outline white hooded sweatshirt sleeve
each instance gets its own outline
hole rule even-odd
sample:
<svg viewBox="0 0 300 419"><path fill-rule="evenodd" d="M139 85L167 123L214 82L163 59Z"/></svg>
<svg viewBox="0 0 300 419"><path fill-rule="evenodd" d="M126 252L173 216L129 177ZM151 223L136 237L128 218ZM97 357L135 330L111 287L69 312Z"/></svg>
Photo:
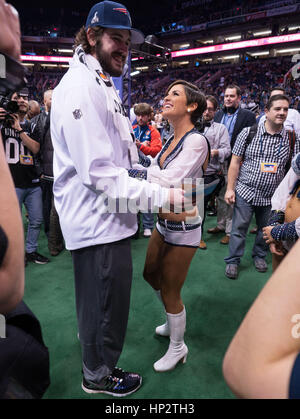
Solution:
<svg viewBox="0 0 300 419"><path fill-rule="evenodd" d="M53 168L54 172L54 192L55 202L67 248L71 250L89 246L117 241L133 235L137 229L136 214L138 210L148 210L149 204L155 210L166 202L169 191L157 185L128 177L127 168L131 168L130 153L130 132L128 126L126 131L127 120L120 100L111 84L110 78L106 78L106 83L97 81L92 72L76 60L53 93L51 115L51 134L54 150ZM88 57L98 63L92 56Z"/></svg>

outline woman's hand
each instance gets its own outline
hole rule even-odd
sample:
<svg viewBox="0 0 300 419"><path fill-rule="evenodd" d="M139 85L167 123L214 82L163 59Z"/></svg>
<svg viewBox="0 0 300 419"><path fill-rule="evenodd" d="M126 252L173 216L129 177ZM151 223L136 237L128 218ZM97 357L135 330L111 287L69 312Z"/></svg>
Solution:
<svg viewBox="0 0 300 419"><path fill-rule="evenodd" d="M267 226L262 229L263 233L263 237L267 244L269 244L275 242L275 241L272 236L271 233L272 230L274 226Z"/></svg>
<svg viewBox="0 0 300 419"><path fill-rule="evenodd" d="M269 249L270 247L270 252L276 255L280 256L284 256L286 253L281 242L276 241L271 243L270 242Z"/></svg>

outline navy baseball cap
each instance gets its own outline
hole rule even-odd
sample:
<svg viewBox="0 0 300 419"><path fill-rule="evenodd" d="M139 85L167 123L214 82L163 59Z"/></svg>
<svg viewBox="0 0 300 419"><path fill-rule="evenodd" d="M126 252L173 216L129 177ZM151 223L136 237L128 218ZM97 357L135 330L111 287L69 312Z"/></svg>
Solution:
<svg viewBox="0 0 300 419"><path fill-rule="evenodd" d="M19 96L28 97L29 95L29 91L27 87L25 87L23 88L17 92Z"/></svg>
<svg viewBox="0 0 300 419"><path fill-rule="evenodd" d="M129 12L125 6L121 4L111 1L105 0L94 5L91 9L88 15L86 23L85 28L98 26L106 28L112 28L129 30L131 33L131 42L134 44L140 44L144 42L144 36L142 32L136 29L132 29L132 23L131 18Z"/></svg>

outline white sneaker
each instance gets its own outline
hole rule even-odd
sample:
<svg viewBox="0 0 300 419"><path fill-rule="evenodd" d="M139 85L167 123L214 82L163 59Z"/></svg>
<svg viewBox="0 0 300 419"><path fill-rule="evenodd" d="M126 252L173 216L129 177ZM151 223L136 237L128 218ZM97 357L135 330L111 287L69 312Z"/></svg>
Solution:
<svg viewBox="0 0 300 419"><path fill-rule="evenodd" d="M144 229L144 234L143 232L144 237L149 237L153 234L152 233L151 229Z"/></svg>

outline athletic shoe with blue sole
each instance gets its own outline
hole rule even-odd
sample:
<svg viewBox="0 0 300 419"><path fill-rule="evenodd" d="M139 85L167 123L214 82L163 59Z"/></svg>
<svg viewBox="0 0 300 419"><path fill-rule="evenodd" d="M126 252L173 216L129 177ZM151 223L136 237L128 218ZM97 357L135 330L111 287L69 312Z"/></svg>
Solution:
<svg viewBox="0 0 300 419"><path fill-rule="evenodd" d="M115 368L111 375L104 377L101 383L95 383L87 380L83 377L82 385L82 389L86 392L90 394L97 394L101 393L117 397L123 397L131 394L138 390L141 386L142 382L142 378L139 374L128 372L126 372L119 368Z"/></svg>

